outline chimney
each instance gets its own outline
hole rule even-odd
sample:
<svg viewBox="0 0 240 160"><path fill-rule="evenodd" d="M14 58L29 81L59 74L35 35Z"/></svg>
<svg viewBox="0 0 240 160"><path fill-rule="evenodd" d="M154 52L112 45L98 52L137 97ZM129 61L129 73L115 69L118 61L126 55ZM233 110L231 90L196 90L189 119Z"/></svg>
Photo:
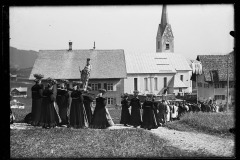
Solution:
<svg viewBox="0 0 240 160"><path fill-rule="evenodd" d="M73 50L72 49L72 42L69 42L69 51Z"/></svg>
<svg viewBox="0 0 240 160"><path fill-rule="evenodd" d="M94 45L93 49L97 48L95 46L95 42L94 40Z"/></svg>

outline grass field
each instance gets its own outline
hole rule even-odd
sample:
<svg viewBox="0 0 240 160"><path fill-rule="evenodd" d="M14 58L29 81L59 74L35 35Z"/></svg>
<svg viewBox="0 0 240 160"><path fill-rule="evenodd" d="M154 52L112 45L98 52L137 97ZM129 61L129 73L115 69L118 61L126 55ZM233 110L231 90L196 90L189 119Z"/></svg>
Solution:
<svg viewBox="0 0 240 160"><path fill-rule="evenodd" d="M21 130L11 130L10 147L11 158L93 158L97 157L104 158L122 158L127 157L131 158L136 157L184 157L209 157L214 156L200 150L198 152L186 151L170 146L168 144L166 140L161 139L155 135L142 129L117 129L113 130L105 129L106 130L98 129L80 129L58 128L50 129L48 130L40 128L33 128L35 129Z"/></svg>
<svg viewBox="0 0 240 160"><path fill-rule="evenodd" d="M200 112L196 113L188 113L184 115L183 116L179 121L174 121L170 123L166 124L168 128L173 129L184 131L193 131L202 132L223 137L231 137L232 135L229 131L230 128L235 126L235 122L234 113L232 112L225 112L213 113Z"/></svg>

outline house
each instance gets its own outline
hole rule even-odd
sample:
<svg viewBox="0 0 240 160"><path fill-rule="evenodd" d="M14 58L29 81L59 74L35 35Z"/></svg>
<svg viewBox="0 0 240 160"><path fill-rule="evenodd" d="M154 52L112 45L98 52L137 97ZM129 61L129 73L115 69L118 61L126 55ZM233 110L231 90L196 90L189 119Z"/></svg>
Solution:
<svg viewBox="0 0 240 160"><path fill-rule="evenodd" d="M72 42L69 42L69 49L57 50L40 50L39 55L35 62L29 78L31 80L35 79L33 75L35 73L43 74L44 76L43 83L49 77L53 78L57 80L61 79L65 79L69 80L71 86L73 81L79 81L80 77L79 66L81 70L85 67L87 58L90 58L90 64L92 65L92 69L90 75L89 84L92 88L92 92L91 90L90 93L97 95L100 88L105 88L107 91L105 95L107 99L107 106L117 105L121 105L121 95L124 91L124 78L126 78L126 68L124 50L120 49L112 50L98 50L94 49L78 50L72 50Z"/></svg>
<svg viewBox="0 0 240 160"><path fill-rule="evenodd" d="M11 74L10 72L10 80L13 81L17 81L17 75Z"/></svg>
<svg viewBox="0 0 240 160"><path fill-rule="evenodd" d="M233 51L232 53L225 55L198 55L196 59L202 63L202 67L203 73L202 75L198 75L197 80L198 90L198 94L199 100L204 101L208 100L210 98L216 100L218 104L219 103L226 103L227 99L227 76L229 72L229 97L230 103L235 101L235 95L234 64L234 56ZM229 70L227 69L227 65L229 65Z"/></svg>
<svg viewBox="0 0 240 160"><path fill-rule="evenodd" d="M192 70L185 57L184 57L179 53L174 53L174 38L171 26L169 23L168 18L166 5L163 5L162 13L161 22L158 26L157 34L156 39L156 53L126 53L127 75L127 79L124 79L124 92L131 93L135 90L139 90L140 94L144 94L153 93L157 95L162 95L166 90L168 94L183 94L187 92L190 93L192 92L192 87L190 78L192 73Z"/></svg>
<svg viewBox="0 0 240 160"><path fill-rule="evenodd" d="M21 87L17 88L11 88L11 93L13 97L25 97L26 99L27 95L27 87Z"/></svg>
<svg viewBox="0 0 240 160"><path fill-rule="evenodd" d="M192 71L186 59L181 54L171 53L146 53L142 54L136 53L132 53L130 54L126 54L127 77L124 81L124 92L132 94L134 90L139 90L140 94L147 94L152 93L158 95L163 95L166 89L168 94L175 94L175 95L179 94L190 93L192 92L190 79Z"/></svg>

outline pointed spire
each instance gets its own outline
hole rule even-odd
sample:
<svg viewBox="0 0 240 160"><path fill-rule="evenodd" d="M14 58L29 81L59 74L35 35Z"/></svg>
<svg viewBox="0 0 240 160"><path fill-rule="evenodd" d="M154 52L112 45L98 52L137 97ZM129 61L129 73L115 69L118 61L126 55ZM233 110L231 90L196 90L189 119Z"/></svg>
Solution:
<svg viewBox="0 0 240 160"><path fill-rule="evenodd" d="M163 5L162 10L161 24L161 25L165 27L168 23L168 18L166 5Z"/></svg>

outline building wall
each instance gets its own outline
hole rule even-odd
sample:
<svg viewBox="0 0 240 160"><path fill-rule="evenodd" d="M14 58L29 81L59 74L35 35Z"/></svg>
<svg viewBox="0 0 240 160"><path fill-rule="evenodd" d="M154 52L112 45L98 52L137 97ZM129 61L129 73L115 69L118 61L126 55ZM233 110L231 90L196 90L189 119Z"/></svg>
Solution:
<svg viewBox="0 0 240 160"><path fill-rule="evenodd" d="M149 94L147 93L161 94L163 93L164 85L164 77L167 77L167 85L168 85L171 79L174 75L176 73L162 73L150 74L146 73L148 74L127 74L127 78L125 79L124 80L124 92L127 93L132 94L134 90L134 78L137 78L137 82L138 84L137 89L140 93L141 94ZM148 91L145 90L145 85L144 78L147 78L148 80ZM155 90L155 86L154 77L158 78L157 79L157 90ZM152 90L150 89L151 87L150 83L150 79L151 79L152 83ZM152 78L150 78L151 76Z"/></svg>
<svg viewBox="0 0 240 160"><path fill-rule="evenodd" d="M217 100L217 103L226 103L227 101L227 82L221 82L224 86L224 88L215 88L215 83L209 83L204 81L204 75L199 75L197 81L198 79L198 83L201 82L202 84L202 86L197 86L198 90L198 96L199 100L204 101L210 100L209 99L210 96L212 100L213 98L214 100L215 95L225 95L225 96L224 100L220 99ZM233 88L229 88L229 92L231 96L230 101L230 103L236 100L235 99L234 93L233 95L235 89ZM204 84L209 84L209 88L204 86Z"/></svg>
<svg viewBox="0 0 240 160"><path fill-rule="evenodd" d="M177 70L176 77L177 79L177 76L180 80L180 75L183 75L183 83L189 88L183 89L185 93L187 92L188 93L192 93L192 81L190 80L191 76L191 72L193 71L189 71Z"/></svg>

